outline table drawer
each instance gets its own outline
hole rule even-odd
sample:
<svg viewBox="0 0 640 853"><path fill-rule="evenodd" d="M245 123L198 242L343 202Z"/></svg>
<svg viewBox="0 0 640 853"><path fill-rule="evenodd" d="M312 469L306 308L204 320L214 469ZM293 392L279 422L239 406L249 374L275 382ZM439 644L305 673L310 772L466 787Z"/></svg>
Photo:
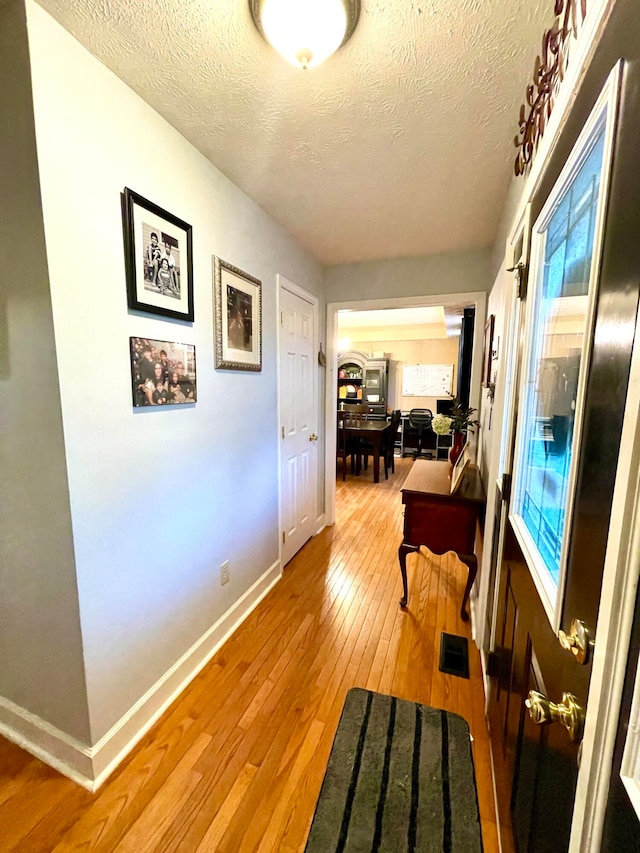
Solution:
<svg viewBox="0 0 640 853"><path fill-rule="evenodd" d="M416 545L424 545L435 553L441 554L451 550L461 554L473 554L474 550L477 507L415 496L406 501L404 524L404 542Z"/></svg>

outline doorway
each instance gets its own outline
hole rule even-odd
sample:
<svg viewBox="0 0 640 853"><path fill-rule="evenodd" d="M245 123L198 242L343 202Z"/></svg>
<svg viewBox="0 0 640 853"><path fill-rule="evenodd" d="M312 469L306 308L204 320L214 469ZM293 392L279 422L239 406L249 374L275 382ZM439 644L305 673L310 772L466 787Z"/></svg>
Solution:
<svg viewBox="0 0 640 853"><path fill-rule="evenodd" d="M331 303L327 304L327 363L325 392L326 398L326 418L325 427L326 443L325 464L326 524L333 524L335 520L335 497L336 493L335 472L337 414L336 397L336 390L338 382L337 369L337 360L340 346L338 335L338 313L342 311L384 311L390 309L432 307L446 305L461 305L475 308L476 323L473 339L471 380L470 385L470 406L479 408L481 381L481 367L483 342L481 330L484 325L487 295L483 292L470 292L418 297L391 297L384 299Z"/></svg>

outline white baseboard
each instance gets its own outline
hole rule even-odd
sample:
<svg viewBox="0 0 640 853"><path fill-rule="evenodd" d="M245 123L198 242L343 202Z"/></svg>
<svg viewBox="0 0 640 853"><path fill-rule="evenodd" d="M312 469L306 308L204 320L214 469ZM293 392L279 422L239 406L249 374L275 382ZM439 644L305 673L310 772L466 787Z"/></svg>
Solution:
<svg viewBox="0 0 640 853"><path fill-rule="evenodd" d="M93 789L92 781L93 765L90 747L73 738L36 715L17 705L4 697L0 697L0 733L7 739L89 790Z"/></svg>
<svg viewBox="0 0 640 853"><path fill-rule="evenodd" d="M85 745L35 715L0 696L0 734L43 761L91 792L96 791L149 729L166 710L282 577L280 562L276 561L230 609L188 649L185 653L121 718L94 746Z"/></svg>

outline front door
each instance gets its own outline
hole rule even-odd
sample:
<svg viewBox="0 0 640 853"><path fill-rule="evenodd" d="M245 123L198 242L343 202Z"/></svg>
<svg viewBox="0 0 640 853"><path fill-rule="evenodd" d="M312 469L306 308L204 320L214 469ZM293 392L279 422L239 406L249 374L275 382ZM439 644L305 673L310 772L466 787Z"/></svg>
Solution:
<svg viewBox="0 0 640 853"><path fill-rule="evenodd" d="M281 506L282 540L281 562L283 567L314 533L317 473L317 435L315 429L317 417L317 365L315 343L316 305L301 294L281 283L280 292L280 413L281 447Z"/></svg>
<svg viewBox="0 0 640 853"><path fill-rule="evenodd" d="M623 65L613 72L562 169L555 162L549 165L557 177L544 179L533 203L534 217L524 339L521 350L515 450L506 464L504 507L507 517L499 585L495 643L490 666L489 714L501 823L511 820L516 851L561 853L568 848L601 585L634 332L640 276L640 254L619 225L625 219L639 225L637 172L633 139L638 137L637 70ZM631 174L636 179L632 196L629 192ZM503 849L511 849L507 835Z"/></svg>

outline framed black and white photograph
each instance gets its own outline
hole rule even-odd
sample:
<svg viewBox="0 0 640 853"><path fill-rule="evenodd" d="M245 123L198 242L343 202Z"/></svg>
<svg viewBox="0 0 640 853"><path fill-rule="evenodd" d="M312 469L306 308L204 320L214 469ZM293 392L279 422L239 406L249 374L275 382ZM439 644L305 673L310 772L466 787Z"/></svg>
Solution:
<svg viewBox="0 0 640 853"><path fill-rule="evenodd" d="M262 370L262 326L261 281L253 277L219 258L215 258L214 265L215 335L215 367L224 369L258 371Z"/></svg>
<svg viewBox="0 0 640 853"><path fill-rule="evenodd" d="M133 403L134 407L162 406L195 403L197 396L195 345L135 337L130 337L130 351Z"/></svg>
<svg viewBox="0 0 640 853"><path fill-rule="evenodd" d="M132 309L188 321L194 320L193 295L192 227L187 223L126 187L123 206L128 306Z"/></svg>

